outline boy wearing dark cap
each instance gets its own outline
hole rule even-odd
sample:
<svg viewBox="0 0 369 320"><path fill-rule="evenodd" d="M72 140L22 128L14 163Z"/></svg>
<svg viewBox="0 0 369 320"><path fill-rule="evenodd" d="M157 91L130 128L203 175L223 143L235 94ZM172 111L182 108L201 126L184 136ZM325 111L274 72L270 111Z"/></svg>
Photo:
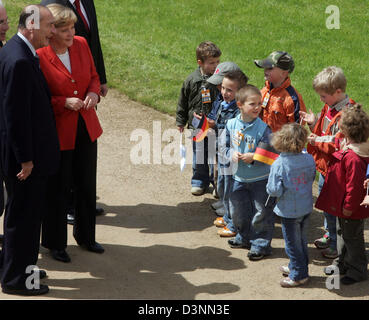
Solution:
<svg viewBox="0 0 369 320"><path fill-rule="evenodd" d="M300 111L306 112L306 108L301 96L294 88L291 84L290 74L294 71L294 62L292 57L287 52L281 51L273 51L266 59L260 60L254 60L255 64L260 68L264 68L264 76L266 81L265 86L261 91L262 95L262 111L260 116L263 121L269 125L273 132L277 131L285 124L291 122L300 123Z"/></svg>
<svg viewBox="0 0 369 320"><path fill-rule="evenodd" d="M176 124L179 131L183 133L184 127L188 124L188 129L195 129L192 124L193 116L194 112L207 115L211 111L212 103L215 99L218 93L216 86L209 84L206 81L214 72L219 63L219 59L221 55L221 51L213 42L208 41L200 43L196 50L198 68L186 78L182 86L176 112ZM208 150L208 142L206 137L201 143L193 142L193 175L191 181L191 193L194 195L201 195L204 193L212 179L209 173L209 168L207 156Z"/></svg>

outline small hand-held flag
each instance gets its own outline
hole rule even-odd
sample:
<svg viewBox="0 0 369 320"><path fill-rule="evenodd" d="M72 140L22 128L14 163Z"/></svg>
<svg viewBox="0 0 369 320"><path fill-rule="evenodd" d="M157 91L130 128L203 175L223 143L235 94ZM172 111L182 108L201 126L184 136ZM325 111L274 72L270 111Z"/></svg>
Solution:
<svg viewBox="0 0 369 320"><path fill-rule="evenodd" d="M272 165L274 161L278 158L279 154L270 144L264 142L260 142L257 147L254 154L253 159L267 164Z"/></svg>
<svg viewBox="0 0 369 320"><path fill-rule="evenodd" d="M193 119L192 123L195 128L199 129L199 132L193 137L193 141L198 142L202 141L207 135L207 132L209 128L209 123L208 125L207 117L204 115L203 114L201 120L200 120L195 117Z"/></svg>

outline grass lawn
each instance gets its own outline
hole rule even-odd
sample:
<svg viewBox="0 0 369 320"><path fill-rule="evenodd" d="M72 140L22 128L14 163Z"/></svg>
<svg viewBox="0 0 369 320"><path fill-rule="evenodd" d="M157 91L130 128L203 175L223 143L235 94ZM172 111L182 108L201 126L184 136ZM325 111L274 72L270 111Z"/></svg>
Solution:
<svg viewBox="0 0 369 320"><path fill-rule="evenodd" d="M293 86L302 94L307 108L316 112L320 111L322 104L312 88L312 81L315 75L325 67L331 65L340 66L345 72L348 82L347 93L358 102L362 102L369 111L368 35L369 19L369 3L362 0L352 1L292 0L281 1L273 0L246 1L238 0L203 0L199 1L187 0L95 0L109 84L127 95L131 98L170 114L174 114L181 85L183 81L196 67L195 49L200 42L210 40L216 43L223 53L220 61L235 61L248 76L251 83L261 88L264 82L262 70L254 65L253 60L263 58L275 50L286 50L294 57L296 67L291 77ZM327 29L325 20L331 15L325 12L327 7L332 4L336 5L340 11L340 29ZM5 0L11 21L15 23L19 14L19 9L30 2L15 0Z"/></svg>

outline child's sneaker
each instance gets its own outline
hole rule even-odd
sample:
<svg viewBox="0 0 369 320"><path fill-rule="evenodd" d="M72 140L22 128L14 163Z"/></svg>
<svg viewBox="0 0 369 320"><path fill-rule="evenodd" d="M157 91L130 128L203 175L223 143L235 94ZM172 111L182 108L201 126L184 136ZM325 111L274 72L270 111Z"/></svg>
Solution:
<svg viewBox="0 0 369 320"><path fill-rule="evenodd" d="M266 256L263 254L253 252L249 252L248 255L247 255L250 261L257 261L262 259Z"/></svg>
<svg viewBox="0 0 369 320"><path fill-rule="evenodd" d="M220 227L222 228L226 226L226 224L223 218L224 217L219 217L215 219L213 223L216 227Z"/></svg>
<svg viewBox="0 0 369 320"><path fill-rule="evenodd" d="M236 232L234 232L229 229L225 226L225 227L222 228L224 229L218 230L218 235L221 237L232 237L236 236Z"/></svg>
<svg viewBox="0 0 369 320"><path fill-rule="evenodd" d="M300 280L294 281L288 277L284 279L283 278L280 282L280 285L285 288L297 287L298 286L305 284L308 280L309 279L308 277Z"/></svg>
<svg viewBox="0 0 369 320"><path fill-rule="evenodd" d="M212 209L216 210L224 206L223 203L223 201L219 200L220 201L216 201L216 202L211 204Z"/></svg>
<svg viewBox="0 0 369 320"><path fill-rule="evenodd" d="M319 249L324 249L328 248L331 240L327 234L324 235L324 236L314 241L314 245Z"/></svg>
<svg viewBox="0 0 369 320"><path fill-rule="evenodd" d="M288 276L290 272L290 271L288 267L289 266L280 266L279 270L281 271L283 276Z"/></svg>
<svg viewBox="0 0 369 320"><path fill-rule="evenodd" d="M328 248L326 249L321 252L323 256L324 257L330 259L336 259L338 257L338 253L337 250L334 250L330 248Z"/></svg>
<svg viewBox="0 0 369 320"><path fill-rule="evenodd" d="M203 195L205 192L205 188L197 187L192 187L191 189L191 193L194 195Z"/></svg>

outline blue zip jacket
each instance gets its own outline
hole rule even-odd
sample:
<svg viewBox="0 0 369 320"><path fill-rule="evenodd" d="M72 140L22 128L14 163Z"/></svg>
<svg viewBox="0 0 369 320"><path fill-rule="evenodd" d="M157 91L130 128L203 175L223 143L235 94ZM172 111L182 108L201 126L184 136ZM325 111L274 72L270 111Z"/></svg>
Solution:
<svg viewBox="0 0 369 320"><path fill-rule="evenodd" d="M239 160L237 164L232 162L232 156L235 151L242 153L251 153L255 152L256 148L260 141L269 143L269 136L271 132L270 128L259 118L257 118L253 121L249 122L244 122L241 118L241 113L237 117L227 121L226 127L219 139L219 149L220 155L219 160L223 163L230 161L232 165L227 174L231 173L236 181L249 183L268 179L270 166L259 161L255 161L249 164Z"/></svg>
<svg viewBox="0 0 369 320"><path fill-rule="evenodd" d="M274 211L277 215L286 218L298 218L312 212L313 206L312 186L314 181L316 172L314 159L309 153L281 153L271 167L268 182L266 188L269 195L278 198Z"/></svg>

